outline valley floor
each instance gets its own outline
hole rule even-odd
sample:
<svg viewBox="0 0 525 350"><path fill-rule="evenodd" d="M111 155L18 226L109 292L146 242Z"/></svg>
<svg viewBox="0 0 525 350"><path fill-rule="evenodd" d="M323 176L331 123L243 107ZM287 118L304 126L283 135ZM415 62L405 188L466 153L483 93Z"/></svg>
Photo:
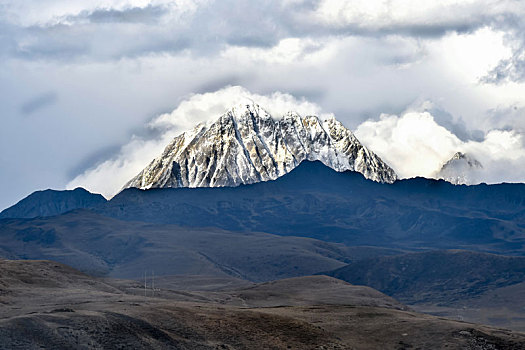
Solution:
<svg viewBox="0 0 525 350"><path fill-rule="evenodd" d="M259 284L222 283L223 287L217 287L220 281L210 279L210 287L199 277L199 291L160 289L153 291L150 283L144 297L144 285L136 281L95 279L64 265L47 261L0 261L0 349L130 349L152 348L167 349L475 349L525 349L525 334L517 332L425 315L415 312L391 298L371 288L353 285L327 276L300 277Z"/></svg>

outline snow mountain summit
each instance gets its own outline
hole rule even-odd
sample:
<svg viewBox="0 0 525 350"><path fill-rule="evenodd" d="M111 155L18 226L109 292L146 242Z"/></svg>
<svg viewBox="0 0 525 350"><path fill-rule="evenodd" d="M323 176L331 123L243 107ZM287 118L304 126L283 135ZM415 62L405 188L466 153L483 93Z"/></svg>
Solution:
<svg viewBox="0 0 525 350"><path fill-rule="evenodd" d="M192 130L179 135L166 147L162 154L126 184L124 188L136 187L141 189L179 187L214 187L235 186L263 181L273 180L291 171L304 160L314 161L318 160L327 166L339 172L349 170L361 173L368 179L383 183L393 183L397 178L395 172L375 154L362 145L352 133L333 117L322 120L315 116L303 117L296 113L290 112L280 119L275 119L255 103L240 105L231 109L210 124L201 123Z"/></svg>

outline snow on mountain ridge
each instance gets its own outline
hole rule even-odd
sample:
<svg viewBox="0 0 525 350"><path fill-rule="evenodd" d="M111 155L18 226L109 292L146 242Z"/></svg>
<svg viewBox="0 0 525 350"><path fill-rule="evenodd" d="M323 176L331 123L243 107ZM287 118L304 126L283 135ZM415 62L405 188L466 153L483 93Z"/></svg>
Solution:
<svg viewBox="0 0 525 350"><path fill-rule="evenodd" d="M480 173L483 169L483 165L471 155L460 152L456 152L451 159L446 162L436 174L435 177L439 179L443 179L453 184L458 185L464 184L467 185L471 185L480 183L481 174Z"/></svg>
<svg viewBox="0 0 525 350"><path fill-rule="evenodd" d="M153 188L174 187L213 187L234 186L276 179L292 170L304 160L318 160L337 171L353 170L362 173L365 177L375 181L391 183L397 179L396 173L376 155L364 147L349 130L333 117L328 117L322 120L316 116L303 117L291 111L279 119L275 119L257 104L247 103L232 108L212 123L201 123L191 130L176 137L165 149L161 156L155 159L135 177L123 187Z"/></svg>

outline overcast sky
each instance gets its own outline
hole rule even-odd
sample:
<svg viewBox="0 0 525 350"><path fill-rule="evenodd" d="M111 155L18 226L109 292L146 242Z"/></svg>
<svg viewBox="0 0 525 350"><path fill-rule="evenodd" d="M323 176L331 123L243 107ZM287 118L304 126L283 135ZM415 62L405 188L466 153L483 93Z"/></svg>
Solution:
<svg viewBox="0 0 525 350"><path fill-rule="evenodd" d="M0 210L35 190L49 188L62 189L80 185L109 196L161 151L167 140L197 122L218 116L231 104L248 97L277 115L296 108L303 113L334 114L365 144L387 161L402 177L430 176L457 151L472 153L486 168L483 182L525 181L525 2L517 0L414 1L400 0L278 0L274 1L188 0L175 1L159 0L0 0Z"/></svg>

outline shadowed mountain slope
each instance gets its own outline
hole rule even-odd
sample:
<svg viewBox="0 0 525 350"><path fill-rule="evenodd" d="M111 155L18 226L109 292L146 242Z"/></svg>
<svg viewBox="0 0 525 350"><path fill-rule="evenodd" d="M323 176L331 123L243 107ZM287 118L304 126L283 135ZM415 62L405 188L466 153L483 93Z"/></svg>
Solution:
<svg viewBox="0 0 525 350"><path fill-rule="evenodd" d="M419 253L413 253L387 257L382 257L360 260L326 274L346 281L353 284L369 286L409 304L431 302L435 303L444 302L450 304L462 302L466 299L476 297L487 291L511 285L518 284L525 281L525 257L512 257L482 253L463 251L430 251Z"/></svg>
<svg viewBox="0 0 525 350"><path fill-rule="evenodd" d="M307 238L285 237L263 233L247 233L227 231L217 228L184 228L179 226L120 221L85 210L77 210L63 215L45 218L0 220L0 256L13 259L52 259L72 266L88 273L126 278L140 278L145 270L154 270L158 276L183 274L192 275L232 276L253 281L265 281L274 279L306 275L341 267L352 260L354 251L358 257L369 254L373 256L390 252L373 248L357 249Z"/></svg>
<svg viewBox="0 0 525 350"><path fill-rule="evenodd" d="M83 208L91 208L105 203L106 199L101 194L94 194L82 188L62 191L52 190L37 191L31 194L14 205L6 209L0 213L0 219L11 218L28 218L52 216L61 214L73 210Z"/></svg>
<svg viewBox="0 0 525 350"><path fill-rule="evenodd" d="M353 172L338 173L318 162L303 162L300 166L277 180L233 188L159 189L146 190L128 189L121 192L105 205L96 209L101 214L125 220L135 220L192 227L199 226L210 226L239 231L262 231L280 235L302 236L352 245L369 245L409 249L454 249L461 248L511 254L523 254L525 239L525 185L519 184L456 186L441 180L433 180L418 178L398 181L393 184L382 184L367 180L360 174Z"/></svg>
<svg viewBox="0 0 525 350"><path fill-rule="evenodd" d="M415 310L439 316L525 331L525 258L505 256L465 251L430 251L426 252L360 260L326 274L355 284L368 286L379 290L407 304Z"/></svg>

